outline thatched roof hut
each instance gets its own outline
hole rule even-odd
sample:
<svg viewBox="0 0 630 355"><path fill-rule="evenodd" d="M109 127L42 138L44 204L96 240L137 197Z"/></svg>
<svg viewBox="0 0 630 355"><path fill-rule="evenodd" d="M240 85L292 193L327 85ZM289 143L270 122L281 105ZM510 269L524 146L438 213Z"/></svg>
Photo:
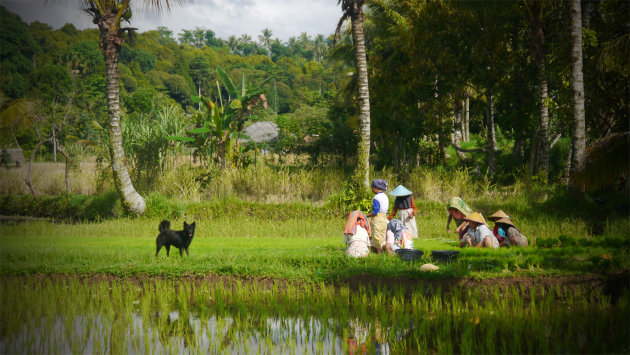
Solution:
<svg viewBox="0 0 630 355"><path fill-rule="evenodd" d="M5 149L1 149L0 152L4 152L5 151L9 154L10 158L10 162L24 163L26 162L22 149L14 148L9 148Z"/></svg>
<svg viewBox="0 0 630 355"><path fill-rule="evenodd" d="M244 129L244 133L250 137L250 140L256 143L266 142L270 142L278 139L279 135L279 131L277 126L275 123L268 121L262 121L254 124Z"/></svg>

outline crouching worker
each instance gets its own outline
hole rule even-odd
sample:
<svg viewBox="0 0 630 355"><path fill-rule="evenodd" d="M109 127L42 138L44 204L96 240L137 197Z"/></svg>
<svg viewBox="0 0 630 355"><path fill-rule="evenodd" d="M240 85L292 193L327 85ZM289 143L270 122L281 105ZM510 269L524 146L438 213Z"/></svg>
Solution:
<svg viewBox="0 0 630 355"><path fill-rule="evenodd" d="M494 227L492 231L496 238L498 239L500 247L508 246L505 243L506 234L506 230L504 229L499 228L499 226L496 222L500 219L505 218L509 218L509 217L503 210L499 209L498 211L488 217L488 220L494 222Z"/></svg>
<svg viewBox="0 0 630 355"><path fill-rule="evenodd" d="M512 246L517 247L528 247L528 241L526 237L517 229L512 221L509 217L505 217L495 221L495 226L499 234L505 235L504 243L503 245L508 247Z"/></svg>
<svg viewBox="0 0 630 355"><path fill-rule="evenodd" d="M469 223L469 228L466 234L460 243L460 247L468 246L472 247L476 247L499 248L499 242L487 225L481 213L477 212L474 212L463 219Z"/></svg>
<svg viewBox="0 0 630 355"><path fill-rule="evenodd" d="M345 254L353 258L366 257L369 253L370 239L371 231L369 222L366 217L360 210L356 210L350 213L344 232L344 242L346 245Z"/></svg>
<svg viewBox="0 0 630 355"><path fill-rule="evenodd" d="M392 219L387 226L385 250L388 254L393 255L396 250L401 249L414 249L412 235L408 228L398 219Z"/></svg>
<svg viewBox="0 0 630 355"><path fill-rule="evenodd" d="M447 205L448 216L446 229L447 233L451 232L449 226L452 219L454 219L457 227L455 231L458 234L460 242L463 239L469 227L464 218L473 212L472 208L467 204L459 197L452 197L449 201Z"/></svg>

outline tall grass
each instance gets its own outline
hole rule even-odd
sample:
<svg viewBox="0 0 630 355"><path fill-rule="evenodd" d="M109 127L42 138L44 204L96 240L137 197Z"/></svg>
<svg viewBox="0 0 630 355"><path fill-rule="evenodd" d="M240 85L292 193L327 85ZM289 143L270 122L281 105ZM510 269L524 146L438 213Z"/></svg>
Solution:
<svg viewBox="0 0 630 355"><path fill-rule="evenodd" d="M93 159L80 162L69 170L70 193L90 195L101 193L113 188L113 184L111 179L102 179L101 173ZM58 195L65 194L65 164L60 162L59 163L47 162L37 162L33 164L32 176L33 184L37 193L49 195ZM5 169L0 167L0 195L8 195L29 194L30 192L25 182L28 171L28 165L24 164L19 168Z"/></svg>
<svg viewBox="0 0 630 355"><path fill-rule="evenodd" d="M221 170L213 168L204 168L191 164L188 158L175 159L151 186L140 186L145 194L156 192L172 197L196 201L234 197L245 200L268 203L309 202L319 203L327 200L330 196L343 190L344 184L350 177L349 172L340 168L307 166L284 166L274 167L262 163L245 168ZM466 200L491 199L508 196L517 196L526 192L525 182L519 181L508 188L501 188L492 183L490 177L465 170L448 170L417 168L404 179L389 167L383 170L370 173L375 178L383 178L388 180L390 189L401 183L412 190L417 200L444 202L453 196L460 196ZM111 181L104 178L91 157L84 160L72 170L70 178L71 193L92 194L101 192L112 186ZM61 194L65 192L63 163L34 163L34 184L38 192L51 195ZM19 194L28 193L28 189L24 181L26 174L26 166L19 169L0 170L0 194Z"/></svg>

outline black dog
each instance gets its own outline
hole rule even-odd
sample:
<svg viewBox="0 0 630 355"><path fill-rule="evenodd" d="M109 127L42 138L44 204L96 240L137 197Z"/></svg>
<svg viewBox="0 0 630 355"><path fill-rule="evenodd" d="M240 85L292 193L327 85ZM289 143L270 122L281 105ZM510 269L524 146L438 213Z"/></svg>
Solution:
<svg viewBox="0 0 630 355"><path fill-rule="evenodd" d="M181 231L176 231L170 230L170 221L164 220L159 224L159 230L160 232L156 239L156 244L157 248L156 253L156 258L163 245L166 248L167 258L169 255L171 245L179 249L180 256L183 256L182 249L186 251L187 256L189 256L189 249L195 230L195 221L191 224L184 223L184 229Z"/></svg>

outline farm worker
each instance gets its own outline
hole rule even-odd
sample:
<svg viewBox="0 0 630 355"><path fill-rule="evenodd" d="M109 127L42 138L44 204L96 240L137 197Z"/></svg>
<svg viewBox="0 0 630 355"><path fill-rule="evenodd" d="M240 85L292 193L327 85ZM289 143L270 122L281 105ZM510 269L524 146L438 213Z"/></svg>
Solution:
<svg viewBox="0 0 630 355"><path fill-rule="evenodd" d="M506 234L506 230L499 228L499 227L496 223L497 220L504 218L509 218L509 217L505 212L500 209L488 217L488 220L493 221L495 224L493 229L493 233L498 240L501 247L502 246L503 246L505 242Z"/></svg>
<svg viewBox="0 0 630 355"><path fill-rule="evenodd" d="M412 236L409 230L400 220L396 219L392 219L387 226L385 250L391 255L398 249L414 249L413 245Z"/></svg>
<svg viewBox="0 0 630 355"><path fill-rule="evenodd" d="M508 247L512 246L527 247L528 245L528 241L526 237L517 229L512 221L509 217L499 219L495 223L495 227L498 227L498 231L503 231L505 234L505 238L504 245Z"/></svg>
<svg viewBox="0 0 630 355"><path fill-rule="evenodd" d="M372 191L375 195L372 201L372 212L366 216L372 218L371 224L372 230L372 245L378 254L381 252L386 243L387 214L389 206L389 200L387 196L384 192L387 188L387 182L383 179L373 179L371 186Z"/></svg>
<svg viewBox="0 0 630 355"><path fill-rule="evenodd" d="M468 229L468 225L464 219L465 217L473 212L472 208L467 204L459 197L452 197L449 201L447 205L448 217L446 229L447 233L451 232L449 226L452 219L454 219L457 226L455 233L459 233L459 240L461 240Z"/></svg>
<svg viewBox="0 0 630 355"><path fill-rule="evenodd" d="M465 221L469 222L469 229L459 245L460 247L467 246L495 248L499 248L499 242L487 225L481 213L477 212L474 212L465 217Z"/></svg>
<svg viewBox="0 0 630 355"><path fill-rule="evenodd" d="M418 234L415 216L417 213L417 209L411 191L399 184L394 190L389 193L391 196L395 196L394 206L392 211L387 218L391 221L394 218L397 212L399 212L399 218L404 225L409 231L413 238L417 238Z"/></svg>
<svg viewBox="0 0 630 355"><path fill-rule="evenodd" d="M344 232L344 243L346 244L346 248L345 252L348 256L356 258L368 256L369 252L370 238L371 231L369 222L366 216L359 210L355 210L350 213L348 219Z"/></svg>

